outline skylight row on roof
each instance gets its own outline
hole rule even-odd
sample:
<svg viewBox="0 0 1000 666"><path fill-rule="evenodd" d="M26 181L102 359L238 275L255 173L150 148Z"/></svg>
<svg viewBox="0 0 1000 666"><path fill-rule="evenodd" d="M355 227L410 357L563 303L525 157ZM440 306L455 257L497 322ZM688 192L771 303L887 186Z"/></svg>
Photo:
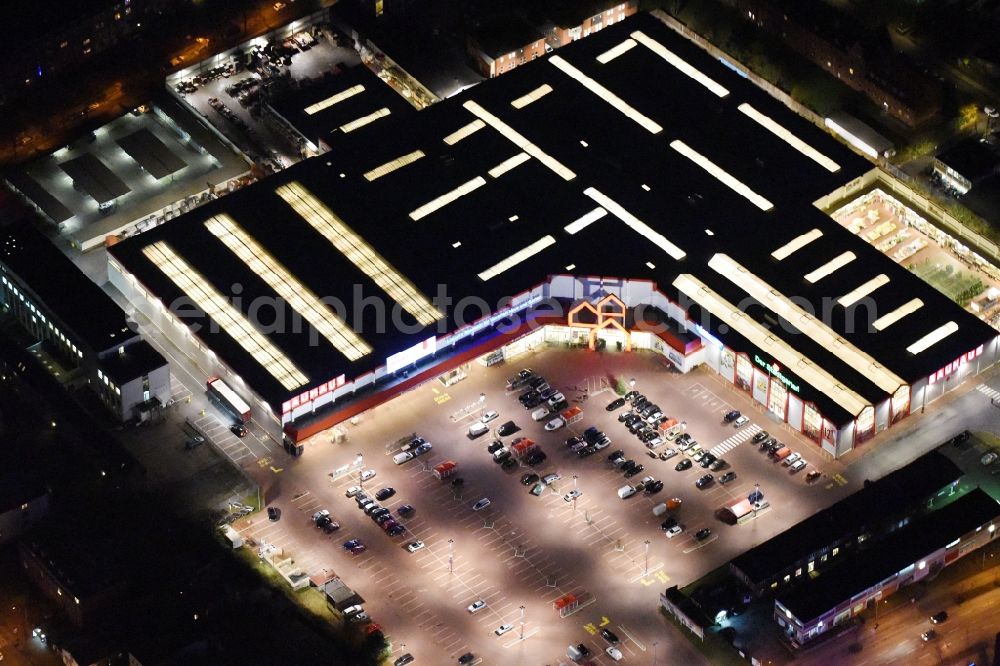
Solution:
<svg viewBox="0 0 1000 666"><path fill-rule="evenodd" d="M205 227L283 299L321 334L329 343L349 360L354 361L370 353L373 349L353 331L347 324L324 304L316 294L298 280L259 243L226 214L220 214L206 220Z"/></svg>
<svg viewBox="0 0 1000 666"><path fill-rule="evenodd" d="M958 324L953 321L949 321L930 332L911 344L906 348L908 352L915 355L922 352L941 341L959 329Z"/></svg>
<svg viewBox="0 0 1000 666"><path fill-rule="evenodd" d="M838 299L838 303L845 307L849 307L869 295L882 286L889 283L890 279L886 274L880 274L860 285Z"/></svg>
<svg viewBox="0 0 1000 666"><path fill-rule="evenodd" d="M779 261L783 260L795 252L822 236L823 232L818 229L814 229L795 238L783 246L772 252L771 256Z"/></svg>
<svg viewBox="0 0 1000 666"><path fill-rule="evenodd" d="M409 217L415 221L417 221L455 201L461 197L468 194L486 184L486 180L480 176L477 177L438 197L410 212Z"/></svg>
<svg viewBox="0 0 1000 666"><path fill-rule="evenodd" d="M574 180L576 174L511 127L497 116L491 113L473 100L467 100L462 106L498 132L505 138L513 143L526 153L540 162L565 180Z"/></svg>
<svg viewBox="0 0 1000 666"><path fill-rule="evenodd" d="M196 270L181 257L164 241L159 241L143 248L143 255L158 268L200 309L256 361L264 367L288 392L304 385L309 381L303 372L216 289Z"/></svg>
<svg viewBox="0 0 1000 666"><path fill-rule="evenodd" d="M606 64L635 47L638 43L633 39L629 38L601 54L595 59L602 64Z"/></svg>
<svg viewBox="0 0 1000 666"><path fill-rule="evenodd" d="M486 270L477 275L481 280L486 281L500 274L535 255L556 242L555 238L550 235L546 235L537 241L515 253Z"/></svg>
<svg viewBox="0 0 1000 666"><path fill-rule="evenodd" d="M372 280L423 326L429 326L444 316L431 303L426 297L333 212L298 182L292 182L278 188L276 192L287 204L361 271Z"/></svg>
<svg viewBox="0 0 1000 666"><path fill-rule="evenodd" d="M318 102L308 106L303 110L307 115L313 115L334 105L358 94L365 90L364 85L358 84Z"/></svg>
<svg viewBox="0 0 1000 666"><path fill-rule="evenodd" d="M828 276L856 259L856 255L850 251L846 251L814 270L808 273L804 276L807 281L811 283L815 283L821 279Z"/></svg>
<svg viewBox="0 0 1000 666"><path fill-rule="evenodd" d="M481 119L476 119L452 133L446 136L443 140L448 145L455 145L460 141L486 126L486 125Z"/></svg>
<svg viewBox="0 0 1000 666"><path fill-rule="evenodd" d="M490 169L487 173L493 178L498 178L502 175L531 159L529 155L525 152L521 152L505 160L496 166Z"/></svg>
<svg viewBox="0 0 1000 666"><path fill-rule="evenodd" d="M601 207L597 207L564 227L565 231L572 235L577 233L596 221L607 215L607 210Z"/></svg>
<svg viewBox="0 0 1000 666"><path fill-rule="evenodd" d="M709 262L709 266L766 307L792 324L808 337L837 357L846 364L865 376L886 393L891 394L907 382L877 362L873 357L859 349L841 336L831 328L797 305L758 276L726 255L716 253Z"/></svg>
<svg viewBox="0 0 1000 666"><path fill-rule="evenodd" d="M369 124L381 118L389 116L392 112L387 108L384 107L376 111L356 119L340 126L340 130L345 133L351 132Z"/></svg>
<svg viewBox="0 0 1000 666"><path fill-rule="evenodd" d="M886 314L876 319L872 325L878 331L882 331L898 321L921 308L923 304L922 300L918 298L913 298L905 304Z"/></svg>
<svg viewBox="0 0 1000 666"><path fill-rule="evenodd" d="M801 153L819 164L829 172L836 172L841 168L835 161L821 153L771 118L763 114L747 103L743 103L737 108L743 113Z"/></svg>
<svg viewBox="0 0 1000 666"><path fill-rule="evenodd" d="M649 117L641 113L603 85L574 66L560 56L551 56L548 62L556 67L566 74L580 83L588 90L620 112L653 134L661 133L664 128Z"/></svg>
<svg viewBox="0 0 1000 666"><path fill-rule="evenodd" d="M673 286L697 303L719 321L729 326L759 348L853 415L857 416L870 404L864 398L838 381L835 377L787 344L712 290L691 274L681 274L673 282Z"/></svg>
<svg viewBox="0 0 1000 666"><path fill-rule="evenodd" d="M755 192L742 182L727 172L705 156L696 151L681 140L674 140L669 144L672 148L706 171L725 185L745 198L762 210L767 211L773 208L773 204L768 200Z"/></svg>
<svg viewBox="0 0 1000 666"><path fill-rule="evenodd" d="M726 88L665 47L663 44L639 31L634 31L630 36L638 42L645 46L680 71L705 87L719 97L725 97L730 93Z"/></svg>
<svg viewBox="0 0 1000 666"><path fill-rule="evenodd" d="M368 181L373 181L417 161L426 155L422 150L416 150L379 166L365 173L364 176Z"/></svg>
<svg viewBox="0 0 1000 666"><path fill-rule="evenodd" d="M650 227L616 202L592 187L584 191L585 194L609 212L617 217L632 229L647 239L676 260L681 260L686 256L686 252L671 242L664 236Z"/></svg>
<svg viewBox="0 0 1000 666"><path fill-rule="evenodd" d="M516 109L521 109L550 93L554 89L548 84L543 84L532 91L512 101L510 105Z"/></svg>

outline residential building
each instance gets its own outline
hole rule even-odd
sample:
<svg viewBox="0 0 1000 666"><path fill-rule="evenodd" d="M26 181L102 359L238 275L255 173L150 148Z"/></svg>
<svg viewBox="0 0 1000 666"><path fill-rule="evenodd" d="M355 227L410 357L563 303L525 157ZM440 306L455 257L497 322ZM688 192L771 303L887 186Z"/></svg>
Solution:
<svg viewBox="0 0 1000 666"><path fill-rule="evenodd" d="M536 28L518 16L508 14L487 23L468 37L468 49L483 76L493 78L544 55L552 47L547 47L545 36Z"/></svg>
<svg viewBox="0 0 1000 666"><path fill-rule="evenodd" d="M32 525L47 516L49 511L49 490L40 477L30 471L18 469L0 476L0 545L13 540Z"/></svg>

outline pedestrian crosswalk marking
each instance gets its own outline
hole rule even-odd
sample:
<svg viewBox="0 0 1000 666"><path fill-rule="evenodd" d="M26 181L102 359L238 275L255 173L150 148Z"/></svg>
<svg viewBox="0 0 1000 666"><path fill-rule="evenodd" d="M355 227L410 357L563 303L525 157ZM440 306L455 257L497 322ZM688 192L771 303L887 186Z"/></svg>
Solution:
<svg viewBox="0 0 1000 666"><path fill-rule="evenodd" d="M992 388L985 384L980 384L975 388L980 392L992 399L1000 398L1000 391Z"/></svg>
<svg viewBox="0 0 1000 666"><path fill-rule="evenodd" d="M711 449L709 452L717 457L721 457L725 453L751 438L757 433L761 431L761 427L756 424L752 424L742 429L732 436L721 442Z"/></svg>

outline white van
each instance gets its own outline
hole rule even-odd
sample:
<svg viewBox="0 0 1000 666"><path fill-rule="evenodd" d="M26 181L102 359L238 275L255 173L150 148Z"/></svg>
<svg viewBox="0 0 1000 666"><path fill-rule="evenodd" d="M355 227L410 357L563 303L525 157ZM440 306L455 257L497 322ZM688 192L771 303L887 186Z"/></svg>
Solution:
<svg viewBox="0 0 1000 666"><path fill-rule="evenodd" d="M537 422L542 420L549 416L550 413L549 410L543 407L538 409L531 414L532 419Z"/></svg>
<svg viewBox="0 0 1000 666"><path fill-rule="evenodd" d="M476 438L485 434L489 431L489 426L486 424L481 422L477 422L468 428L468 437L472 439Z"/></svg>

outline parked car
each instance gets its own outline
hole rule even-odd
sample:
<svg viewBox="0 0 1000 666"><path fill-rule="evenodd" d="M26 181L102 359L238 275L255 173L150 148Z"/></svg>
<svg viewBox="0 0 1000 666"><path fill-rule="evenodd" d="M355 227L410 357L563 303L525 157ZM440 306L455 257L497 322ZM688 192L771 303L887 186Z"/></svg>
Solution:
<svg viewBox="0 0 1000 666"><path fill-rule="evenodd" d="M930 617L930 621L934 624L939 624L945 622L948 618L948 613L943 610L935 614Z"/></svg>
<svg viewBox="0 0 1000 666"><path fill-rule="evenodd" d="M675 471L683 471L689 469L693 464L690 459L683 459L679 461L675 467Z"/></svg>
<svg viewBox="0 0 1000 666"><path fill-rule="evenodd" d="M705 487L711 483L714 479L713 474L705 474L697 480L695 484L697 488L701 489Z"/></svg>
<svg viewBox="0 0 1000 666"><path fill-rule="evenodd" d="M547 455L543 451L537 450L531 453L525 458L525 462L530 466L536 466L542 463L547 459Z"/></svg>
<svg viewBox="0 0 1000 666"><path fill-rule="evenodd" d="M927 642L937 637L936 631L932 629L926 631L921 634L921 639L926 642Z"/></svg>
<svg viewBox="0 0 1000 666"><path fill-rule="evenodd" d="M529 492L531 494L535 496L540 496L544 490L545 486L546 485L540 482L535 484Z"/></svg>
<svg viewBox="0 0 1000 666"><path fill-rule="evenodd" d="M361 473L360 477L362 481L368 481L376 476L376 471L373 469L367 469Z"/></svg>
<svg viewBox="0 0 1000 666"><path fill-rule="evenodd" d="M538 474L532 473L527 473L521 476L521 483L526 486L531 485L537 482L539 478Z"/></svg>
<svg viewBox="0 0 1000 666"><path fill-rule="evenodd" d="M564 495L563 499L567 502L571 502L584 494L580 490L574 489Z"/></svg>
<svg viewBox="0 0 1000 666"><path fill-rule="evenodd" d="M986 466L990 465L998 459L998 455L995 451L990 451L981 457L980 461L982 465Z"/></svg>
<svg viewBox="0 0 1000 666"><path fill-rule="evenodd" d="M801 455L797 452L793 452L783 459L783 464L786 466L790 466L801 458Z"/></svg>
<svg viewBox="0 0 1000 666"><path fill-rule="evenodd" d="M675 448L667 448L659 453L658 458L665 461L679 454Z"/></svg>
<svg viewBox="0 0 1000 666"><path fill-rule="evenodd" d="M406 666L414 661L414 657L410 653L406 653L397 658L394 662L394 666Z"/></svg>
<svg viewBox="0 0 1000 666"><path fill-rule="evenodd" d="M471 604L467 607L467 611L471 614L475 614L483 610L486 606L486 602L482 599L478 599Z"/></svg>
<svg viewBox="0 0 1000 666"><path fill-rule="evenodd" d="M729 471L722 475L719 479L720 484L724 485L730 482L736 478L736 473L733 471Z"/></svg>
<svg viewBox="0 0 1000 666"><path fill-rule="evenodd" d="M318 525L321 520L330 518L330 514L329 510L325 509L321 509L312 514L312 519L314 523Z"/></svg>
<svg viewBox="0 0 1000 666"><path fill-rule="evenodd" d="M497 411L491 410L484 413L480 419L481 423L486 424L498 418L499 414Z"/></svg>
<svg viewBox="0 0 1000 666"><path fill-rule="evenodd" d="M491 505L491 500L487 497L483 497L472 505L472 511L479 511Z"/></svg>
<svg viewBox="0 0 1000 666"><path fill-rule="evenodd" d="M605 409L609 412L614 411L624 406L626 402L624 398L617 398L607 405Z"/></svg>
<svg viewBox="0 0 1000 666"><path fill-rule="evenodd" d="M706 539L710 536L712 532L710 528L702 528L696 532L694 536L697 540L702 541Z"/></svg>
<svg viewBox="0 0 1000 666"><path fill-rule="evenodd" d="M749 417L745 416L746 415L742 415L733 420L733 424L735 428L739 428L745 425L750 421Z"/></svg>
<svg viewBox="0 0 1000 666"><path fill-rule="evenodd" d="M494 440L487 448L488 453L492 454L504 447L503 443L499 440Z"/></svg>
<svg viewBox="0 0 1000 666"><path fill-rule="evenodd" d="M397 454L393 456L393 462L398 465L400 465L414 458L414 455L412 451L405 451Z"/></svg>
<svg viewBox="0 0 1000 666"><path fill-rule="evenodd" d="M376 499L380 501L383 501L393 496L396 492L394 488L390 487L386 487L379 490L375 495Z"/></svg>
<svg viewBox="0 0 1000 666"><path fill-rule="evenodd" d="M503 424L497 429L497 433L501 436L507 436L512 434L519 429L513 421L508 421Z"/></svg>
<svg viewBox="0 0 1000 666"><path fill-rule="evenodd" d="M231 426L230 429L237 437L243 438L248 434L248 430L244 424L240 423L236 423Z"/></svg>
<svg viewBox="0 0 1000 666"><path fill-rule="evenodd" d="M754 444L759 444L767 440L770 436L768 432L764 430L761 430L753 436L752 440Z"/></svg>
<svg viewBox="0 0 1000 666"><path fill-rule="evenodd" d="M513 630L513 625L509 624L503 624L494 630L495 635L501 636Z"/></svg>
<svg viewBox="0 0 1000 666"><path fill-rule="evenodd" d="M644 470L644 465L638 464L625 472L625 477L629 478L638 474Z"/></svg>
<svg viewBox="0 0 1000 666"><path fill-rule="evenodd" d="M645 486L644 491L645 494L650 495L656 494L662 490L664 485L662 481L656 480Z"/></svg>
<svg viewBox="0 0 1000 666"><path fill-rule="evenodd" d="M404 504L397 509L397 514L403 517L407 517L415 513L415 509L412 505Z"/></svg>
<svg viewBox="0 0 1000 666"><path fill-rule="evenodd" d="M809 463L804 459L801 458L794 463L790 467L793 472L797 472L801 470Z"/></svg>
<svg viewBox="0 0 1000 666"><path fill-rule="evenodd" d="M682 533L683 527L677 524L676 524L666 530L666 534L667 538L672 538Z"/></svg>
<svg viewBox="0 0 1000 666"><path fill-rule="evenodd" d="M813 469L808 472L806 476L806 482L812 482L820 478L822 474L819 470Z"/></svg>
<svg viewBox="0 0 1000 666"><path fill-rule="evenodd" d="M545 424L544 429L547 431L554 431L559 429L565 425L565 421L560 417L556 417Z"/></svg>
<svg viewBox="0 0 1000 666"><path fill-rule="evenodd" d="M620 499L626 499L635 495L637 491L635 486L630 485L626 485L618 489L617 493Z"/></svg>
<svg viewBox="0 0 1000 666"><path fill-rule="evenodd" d="M406 545L406 550L411 553L413 553L424 548L425 544L420 540L416 540Z"/></svg>
<svg viewBox="0 0 1000 666"><path fill-rule="evenodd" d="M700 466L707 469L711 465L717 460L716 456L710 452L706 452L700 460L699 462Z"/></svg>
<svg viewBox="0 0 1000 666"><path fill-rule="evenodd" d="M731 410L726 412L723 418L724 423L731 423L738 419L742 414L737 410Z"/></svg>
<svg viewBox="0 0 1000 666"><path fill-rule="evenodd" d="M267 507L267 514L270 521L275 522L281 519L281 509L277 507Z"/></svg>
<svg viewBox="0 0 1000 666"><path fill-rule="evenodd" d="M541 481L546 485L550 485L556 481L562 478L558 473L549 473L542 477Z"/></svg>
<svg viewBox="0 0 1000 666"><path fill-rule="evenodd" d="M362 488L359 486L351 486L346 490L345 495L348 497L353 497L362 492Z"/></svg>
<svg viewBox="0 0 1000 666"><path fill-rule="evenodd" d="M620 641L616 634L615 634L610 630L606 628L602 628L600 631L600 635L610 644L615 645L619 643Z"/></svg>
<svg viewBox="0 0 1000 666"><path fill-rule="evenodd" d="M718 458L708 466L710 471L718 471L726 467L728 464L724 459Z"/></svg>

